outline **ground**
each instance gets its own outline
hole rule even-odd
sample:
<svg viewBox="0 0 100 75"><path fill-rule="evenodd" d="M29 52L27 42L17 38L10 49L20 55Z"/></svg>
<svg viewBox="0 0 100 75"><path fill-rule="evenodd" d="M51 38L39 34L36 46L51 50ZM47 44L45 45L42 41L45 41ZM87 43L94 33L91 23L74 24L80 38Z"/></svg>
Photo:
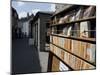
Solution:
<svg viewBox="0 0 100 75"><path fill-rule="evenodd" d="M12 73L21 74L30 73L47 72L48 58L48 52L41 52L34 47L35 46L30 46L29 44L29 40L25 38L26 39L17 39L12 41L12 57L11 55L12 59Z"/></svg>

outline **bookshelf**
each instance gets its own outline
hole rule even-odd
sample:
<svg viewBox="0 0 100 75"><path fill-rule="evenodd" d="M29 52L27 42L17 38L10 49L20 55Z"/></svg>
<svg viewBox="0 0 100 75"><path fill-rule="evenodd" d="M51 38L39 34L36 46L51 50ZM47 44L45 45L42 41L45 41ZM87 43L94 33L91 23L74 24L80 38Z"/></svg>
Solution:
<svg viewBox="0 0 100 75"><path fill-rule="evenodd" d="M76 23L79 23L85 21L91 21L96 19L96 16L92 16L94 17L84 18L86 19L80 19L75 21L67 22L67 23L55 24L51 25L51 26L64 25L68 25ZM52 24L52 21L51 22Z"/></svg>
<svg viewBox="0 0 100 75"><path fill-rule="evenodd" d="M52 59L49 62L49 67L50 67L51 64L51 68L49 68L48 69L48 71L62 71L59 69L61 65L62 66L60 63L63 62L65 66L64 66L62 67L63 69L63 71L74 70L82 70L95 69L96 67L96 7L94 6L75 5L73 5L63 10L58 13L54 14L51 18L50 25L51 32L50 37L50 48L49 59ZM64 67L68 67L68 69L64 69ZM58 64L53 64L56 63Z"/></svg>

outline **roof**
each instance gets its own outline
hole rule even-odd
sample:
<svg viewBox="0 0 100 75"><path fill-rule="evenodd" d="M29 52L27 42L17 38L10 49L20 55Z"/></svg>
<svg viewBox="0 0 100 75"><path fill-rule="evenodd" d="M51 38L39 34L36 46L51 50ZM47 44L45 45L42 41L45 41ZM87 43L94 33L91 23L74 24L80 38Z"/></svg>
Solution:
<svg viewBox="0 0 100 75"><path fill-rule="evenodd" d="M45 11L40 11L36 14L46 14L51 15L55 12Z"/></svg>
<svg viewBox="0 0 100 75"><path fill-rule="evenodd" d="M37 18L38 18L40 14L43 14L53 16L51 15L55 12L45 11L41 11L37 12L33 19L34 22Z"/></svg>

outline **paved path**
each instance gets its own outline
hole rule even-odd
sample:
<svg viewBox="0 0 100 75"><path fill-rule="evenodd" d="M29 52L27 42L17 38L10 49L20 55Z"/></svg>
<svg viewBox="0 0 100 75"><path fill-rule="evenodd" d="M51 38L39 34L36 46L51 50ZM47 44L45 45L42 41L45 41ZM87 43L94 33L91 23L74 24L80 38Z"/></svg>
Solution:
<svg viewBox="0 0 100 75"><path fill-rule="evenodd" d="M41 72L47 72L48 60L48 52L39 52L39 56L41 67Z"/></svg>
<svg viewBox="0 0 100 75"><path fill-rule="evenodd" d="M29 46L28 41L28 39L16 39L18 40L13 40L12 43L12 72L18 74L33 73L42 72L46 72L47 70L48 55L48 53L46 52L38 52L38 50L35 50L37 49L32 46Z"/></svg>

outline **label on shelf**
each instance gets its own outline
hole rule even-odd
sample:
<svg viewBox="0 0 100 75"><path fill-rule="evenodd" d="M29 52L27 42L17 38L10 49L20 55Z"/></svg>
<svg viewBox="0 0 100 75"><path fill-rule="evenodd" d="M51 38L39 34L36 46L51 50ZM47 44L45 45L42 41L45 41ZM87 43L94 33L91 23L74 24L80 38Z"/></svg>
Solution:
<svg viewBox="0 0 100 75"><path fill-rule="evenodd" d="M66 71L70 69L65 65L65 64L60 61L59 68L60 71Z"/></svg>

